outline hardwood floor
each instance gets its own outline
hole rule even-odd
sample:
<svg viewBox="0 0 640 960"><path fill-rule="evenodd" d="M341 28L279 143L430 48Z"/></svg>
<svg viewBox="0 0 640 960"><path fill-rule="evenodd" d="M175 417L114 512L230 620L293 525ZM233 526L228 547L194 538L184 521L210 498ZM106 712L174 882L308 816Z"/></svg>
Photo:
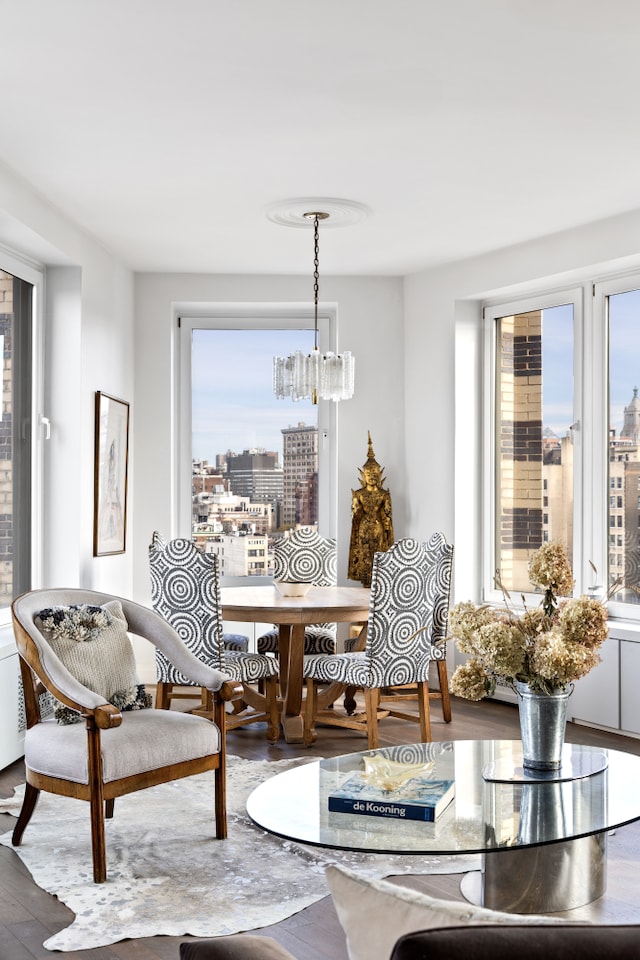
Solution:
<svg viewBox="0 0 640 960"><path fill-rule="evenodd" d="M0 846L0 960L42 960L53 955L42 947L43 941L70 922L72 914L63 904L37 887L13 850ZM331 900L327 897L285 921L256 932L274 937L299 960L347 960L344 939ZM476 704L454 698L452 724L443 723L438 702L432 704L433 740L486 739L496 738L519 739L517 709L512 705L486 701ZM187 937L156 937L125 941L106 947L59 955L70 960L177 960L179 944ZM272 746L267 743L260 725L234 730L228 737L228 752L250 759L276 760L311 754L305 747L281 742ZM640 756L640 740L613 735L568 723L566 741L615 748ZM366 740L352 731L318 728L318 741L312 751L324 757L366 749ZM428 894L462 900L459 888L460 875L421 878L412 884ZM409 742L416 737L418 726L390 718L381 725L382 745ZM14 787L24 780L23 763L19 761L0 772L0 796L10 796ZM14 817L0 813L0 831L13 830ZM640 846L634 833L630 833L630 843L637 844L640 863Z"/></svg>

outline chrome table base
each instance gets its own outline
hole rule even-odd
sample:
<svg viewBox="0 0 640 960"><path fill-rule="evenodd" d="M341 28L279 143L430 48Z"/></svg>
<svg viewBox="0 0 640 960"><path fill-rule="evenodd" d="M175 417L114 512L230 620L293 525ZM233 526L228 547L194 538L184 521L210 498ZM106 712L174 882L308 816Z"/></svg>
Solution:
<svg viewBox="0 0 640 960"><path fill-rule="evenodd" d="M482 871L465 874L461 884L461 891L467 900L491 909L523 914L564 912L589 903L603 895L606 888L606 859L607 837L605 833L534 847L517 848L512 850L484 854Z"/></svg>

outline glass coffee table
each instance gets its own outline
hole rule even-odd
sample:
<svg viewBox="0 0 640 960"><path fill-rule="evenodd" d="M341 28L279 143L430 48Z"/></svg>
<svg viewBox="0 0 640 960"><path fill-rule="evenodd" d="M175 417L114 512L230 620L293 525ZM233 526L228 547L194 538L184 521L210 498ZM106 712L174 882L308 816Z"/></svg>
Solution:
<svg viewBox="0 0 640 960"><path fill-rule="evenodd" d="M564 748L561 770L538 781L523 772L520 741L470 740L404 745L310 762L268 779L253 791L247 802L247 813L257 825L286 839L330 848L369 852L424 855L482 854L482 870L464 876L461 888L466 898L490 908L520 913L561 912L589 903L603 894L606 886L606 843L608 831L640 819L640 757L620 751L568 744ZM328 812L328 797L351 773L364 769L363 758L377 755L405 764L434 762L429 777L455 780L455 798L433 824L378 816Z"/></svg>

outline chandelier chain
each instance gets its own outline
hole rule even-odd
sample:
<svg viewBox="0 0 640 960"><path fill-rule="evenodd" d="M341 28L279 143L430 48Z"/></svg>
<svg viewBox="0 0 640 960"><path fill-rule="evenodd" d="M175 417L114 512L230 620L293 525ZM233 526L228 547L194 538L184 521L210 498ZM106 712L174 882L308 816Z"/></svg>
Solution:
<svg viewBox="0 0 640 960"><path fill-rule="evenodd" d="M317 213L314 217L314 296L314 349L318 349L318 307L319 285L319 219Z"/></svg>

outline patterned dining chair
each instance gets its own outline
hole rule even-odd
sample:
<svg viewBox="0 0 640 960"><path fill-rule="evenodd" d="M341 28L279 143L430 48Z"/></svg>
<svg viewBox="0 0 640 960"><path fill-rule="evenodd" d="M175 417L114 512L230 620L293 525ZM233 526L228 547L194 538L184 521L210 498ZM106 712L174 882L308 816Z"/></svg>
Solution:
<svg viewBox="0 0 640 960"><path fill-rule="evenodd" d="M155 532L149 550L152 602L155 611L173 626L185 644L197 658L218 669L229 679L243 684L243 709L227 716L227 730L255 722L267 721L267 740L276 742L279 735L279 720L277 694L278 665L272 657L225 648L223 640L218 563L216 555L204 555L189 539L177 538L167 542ZM156 702L159 707L168 709L172 698L189 696L189 691L174 692L174 687L193 686L160 651L156 649L156 671L157 677ZM210 708L208 691L204 691L205 701L202 708L195 712L207 714Z"/></svg>
<svg viewBox="0 0 640 960"><path fill-rule="evenodd" d="M335 586L337 582L337 552L335 540L322 537L312 527L302 527L276 541L274 549L274 580L311 583L316 586ZM304 654L335 654L336 646L337 624L310 624L305 630ZM257 644L258 653L271 654L278 652L278 628L276 627L258 638Z"/></svg>
<svg viewBox="0 0 640 960"><path fill-rule="evenodd" d="M304 741L308 746L315 741L317 723L358 730L367 734L369 749L377 748L379 744L378 721L389 716L420 723L420 739L424 742L431 740L429 677L431 662L445 660L444 642L448 618L453 556L453 548L441 533L435 533L426 544L407 538L399 540L386 551L374 554L369 615L364 650L326 656L305 657L304 671L307 693L304 721ZM415 683L419 714L399 709L396 704L381 703L382 690ZM365 714L354 715L330 707L349 687L363 689L365 698Z"/></svg>
<svg viewBox="0 0 640 960"><path fill-rule="evenodd" d="M247 635L230 632L225 631L223 634L223 644L225 649L243 652L248 652L249 646L249 639ZM167 542L164 538L158 531L154 531L152 541L158 548L166 548Z"/></svg>

